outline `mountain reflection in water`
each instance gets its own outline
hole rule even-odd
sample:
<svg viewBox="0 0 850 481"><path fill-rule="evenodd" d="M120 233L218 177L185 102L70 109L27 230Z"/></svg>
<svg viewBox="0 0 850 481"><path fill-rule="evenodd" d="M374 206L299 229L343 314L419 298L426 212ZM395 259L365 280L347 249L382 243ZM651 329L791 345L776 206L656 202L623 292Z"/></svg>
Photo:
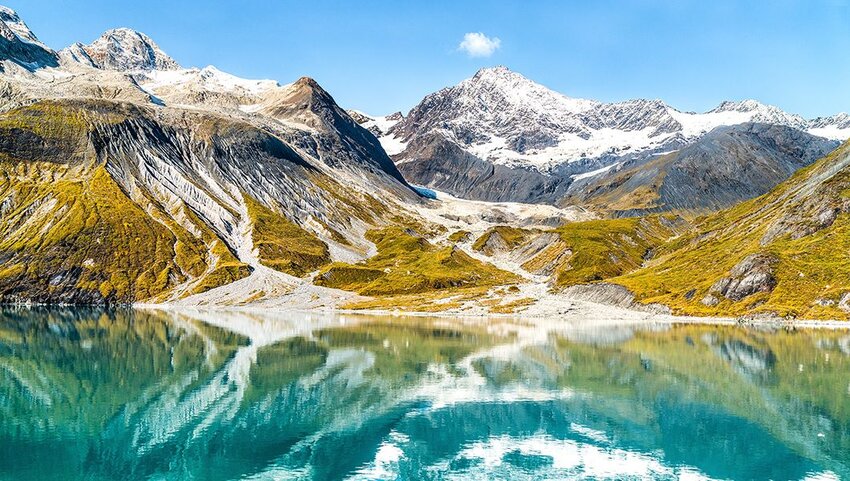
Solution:
<svg viewBox="0 0 850 481"><path fill-rule="evenodd" d="M561 322L535 323L518 320L466 320L303 313L171 311L20 310L0 310L0 479L212 479L680 479L837 479L850 477L850 332L841 330L781 330L705 325L578 325Z"/></svg>

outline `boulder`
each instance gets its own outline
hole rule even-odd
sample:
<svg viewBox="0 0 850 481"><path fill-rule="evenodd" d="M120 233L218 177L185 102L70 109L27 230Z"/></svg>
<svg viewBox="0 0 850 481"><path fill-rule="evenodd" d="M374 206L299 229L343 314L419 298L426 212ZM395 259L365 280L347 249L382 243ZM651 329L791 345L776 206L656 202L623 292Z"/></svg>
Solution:
<svg viewBox="0 0 850 481"><path fill-rule="evenodd" d="M776 284L774 272L775 258L765 254L750 254L730 270L730 276L719 279L709 290L709 294L720 295L734 302L739 301L758 292L769 292L773 290Z"/></svg>

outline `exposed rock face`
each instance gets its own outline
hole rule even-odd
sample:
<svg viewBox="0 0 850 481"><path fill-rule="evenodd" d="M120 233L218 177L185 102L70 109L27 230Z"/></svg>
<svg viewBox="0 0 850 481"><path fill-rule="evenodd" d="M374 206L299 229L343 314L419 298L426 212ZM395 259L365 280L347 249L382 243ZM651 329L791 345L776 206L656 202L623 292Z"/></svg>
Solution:
<svg viewBox="0 0 850 481"><path fill-rule="evenodd" d="M840 113L835 115L824 117L819 117L810 121L809 124L810 129L816 129L815 132L823 130L825 134L831 130L839 130L850 129L850 114L844 113Z"/></svg>
<svg viewBox="0 0 850 481"><path fill-rule="evenodd" d="M4 6L0 6L0 61L5 60L11 61L30 69L35 69L45 67L54 67L58 65L58 59L55 53L42 43L38 39L14 11Z"/></svg>
<svg viewBox="0 0 850 481"><path fill-rule="evenodd" d="M776 284L773 268L776 259L764 254L751 254L735 266L730 272L730 276L719 280L710 288L709 293L720 295L734 302L739 301L758 292L771 292Z"/></svg>
<svg viewBox="0 0 850 481"><path fill-rule="evenodd" d="M101 69L121 71L126 72L144 70L176 70L180 68L179 64L159 48L157 44L146 35L131 29L120 28L107 31L90 45L75 44L59 53L65 58L74 60Z"/></svg>
<svg viewBox="0 0 850 481"><path fill-rule="evenodd" d="M481 200L509 200L545 203L575 203L588 196L617 189L622 194L641 193L642 189L661 187L658 176L644 175L628 183L616 175L619 171L653 165L658 157L697 142L715 128L751 124L769 124L788 128L787 132L755 132L750 125L749 139L719 139L720 133L702 143L700 148L683 154L678 178L672 178L657 206L648 204L643 196L635 207L624 204L618 209L626 215L685 207L716 209L765 192L788 176L787 165L805 165L826 152L800 130L833 140L850 138L850 124L842 115L810 121L756 101L726 102L704 114L678 111L661 101L642 99L610 103L566 97L503 67L479 70L472 78L429 95L389 130L373 130L399 165L412 182L448 192L459 197ZM470 182L469 164L477 163L479 173L488 165L497 177L487 188L479 188L479 182ZM740 182L725 191L703 193L699 188L720 186L726 177ZM679 180L695 173L703 176L691 192L681 187ZM724 158L714 185L711 170L717 154ZM518 185L501 181L510 175L524 178ZM559 198L568 187L571 195L566 201ZM547 179L538 180L526 172L536 173ZM788 143L801 142L800 150ZM837 143L819 140L834 147Z"/></svg>
<svg viewBox="0 0 850 481"><path fill-rule="evenodd" d="M642 304L635 301L635 296L625 287L618 285L606 283L598 283L596 284L590 284L570 286L563 291L564 295L569 298L583 301L596 303L660 314L670 314L669 308L656 304Z"/></svg>
<svg viewBox="0 0 850 481"><path fill-rule="evenodd" d="M268 96L262 107L261 112L275 119L293 123L304 124L318 133L319 138L303 139L307 142L301 142L294 138L289 139L298 146L310 152L333 168L344 168L355 161L361 168L367 167L379 174L388 174L405 187L404 196L413 192L393 162L382 148L378 140L340 108L329 93L311 78L303 77L291 85L277 90Z"/></svg>
<svg viewBox="0 0 850 481"><path fill-rule="evenodd" d="M347 112L352 119L359 124L362 125L368 122L374 121L374 118L369 117L362 113L354 110L347 110Z"/></svg>
<svg viewBox="0 0 850 481"><path fill-rule="evenodd" d="M376 137L380 138L386 135L388 131L404 117L399 111L386 116L371 117L361 112L354 110L348 110L347 113L359 124L371 132Z"/></svg>
<svg viewBox="0 0 850 481"><path fill-rule="evenodd" d="M587 203L621 216L627 216L672 210L701 211L722 209L766 193L799 169L812 163L837 147L838 142L811 135L795 128L774 124L748 123L737 126L720 127L679 151L644 162L635 162L611 170L592 179L584 187L576 183L571 186L567 203Z"/></svg>
<svg viewBox="0 0 850 481"><path fill-rule="evenodd" d="M534 203L548 203L552 204L565 195L569 182L567 178L547 175L531 169L498 165L481 160L439 134L413 139L404 155L404 160L398 163L399 170L408 178L420 185L451 193L458 193L469 198L494 202L508 201Z"/></svg>

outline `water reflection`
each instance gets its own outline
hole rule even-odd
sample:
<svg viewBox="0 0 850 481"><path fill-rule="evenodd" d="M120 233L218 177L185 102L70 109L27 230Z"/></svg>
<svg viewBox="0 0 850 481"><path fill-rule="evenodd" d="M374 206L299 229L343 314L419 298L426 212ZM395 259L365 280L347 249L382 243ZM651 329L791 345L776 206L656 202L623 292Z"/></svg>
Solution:
<svg viewBox="0 0 850 481"><path fill-rule="evenodd" d="M561 479L566 477L597 479L789 479L850 477L850 332L807 329L794 332L724 326L594 325L331 315L327 314L178 311L0 310L0 479Z"/></svg>

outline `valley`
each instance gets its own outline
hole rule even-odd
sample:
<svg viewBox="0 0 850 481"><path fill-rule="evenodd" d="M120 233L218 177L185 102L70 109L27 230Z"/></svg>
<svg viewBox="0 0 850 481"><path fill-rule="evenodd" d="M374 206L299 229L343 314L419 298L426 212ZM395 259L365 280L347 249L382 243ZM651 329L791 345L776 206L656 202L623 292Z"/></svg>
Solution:
<svg viewBox="0 0 850 481"><path fill-rule="evenodd" d="M850 208L848 193L850 118L845 113L811 120L753 100L728 101L705 113L683 112L659 100L638 99L611 103L566 97L504 67L485 68L461 83L428 95L409 112L376 117L342 106L315 80L304 76L289 84L235 77L212 66L185 69L146 35L127 28L111 29L89 45L77 43L57 52L42 43L13 10L1 7L0 26L0 303L19 305L169 306L364 311L548 318L623 309L643 315L682 315L753 319L847 319L850 314L850 260L845 229Z"/></svg>

